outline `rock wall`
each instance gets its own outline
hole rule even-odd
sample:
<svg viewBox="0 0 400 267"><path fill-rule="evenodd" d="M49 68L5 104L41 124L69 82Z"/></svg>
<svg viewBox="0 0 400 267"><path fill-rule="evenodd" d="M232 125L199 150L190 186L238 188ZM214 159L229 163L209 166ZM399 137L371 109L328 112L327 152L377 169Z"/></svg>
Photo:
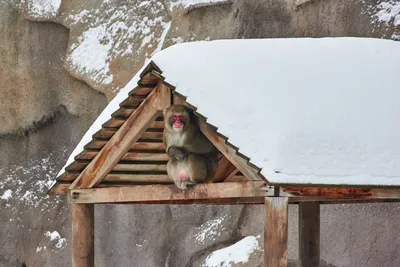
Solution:
<svg viewBox="0 0 400 267"><path fill-rule="evenodd" d="M265 0L209 1L173 0L169 1L77 0L0 0L0 31L2 38L0 45L0 123L0 241L0 266L70 266L70 211L66 199L58 197L47 197L45 193L51 181L83 134L105 105L127 82L151 55L163 48L181 42L230 38L362 36L400 40L400 0ZM96 207L96 266L141 266L145 267L210 266L262 266L262 257L263 207L223 206L113 206L104 205ZM397 213L400 204L328 205L321 208L321 242L322 266L358 267L400 266L400 238L394 234L400 225ZM291 265L295 267L297 256L297 207L291 206L290 211L289 255ZM246 243L252 253L249 259L237 259L236 263L211 263L217 254L241 250Z"/></svg>

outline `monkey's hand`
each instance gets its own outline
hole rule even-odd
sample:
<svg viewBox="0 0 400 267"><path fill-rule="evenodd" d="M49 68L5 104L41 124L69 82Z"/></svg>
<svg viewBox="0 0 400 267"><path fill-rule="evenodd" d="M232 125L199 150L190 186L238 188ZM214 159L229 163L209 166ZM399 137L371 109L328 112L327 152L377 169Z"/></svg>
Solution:
<svg viewBox="0 0 400 267"><path fill-rule="evenodd" d="M181 149L177 147L173 146L172 146L168 148L167 153L170 158L173 158L179 161L184 161L188 155Z"/></svg>

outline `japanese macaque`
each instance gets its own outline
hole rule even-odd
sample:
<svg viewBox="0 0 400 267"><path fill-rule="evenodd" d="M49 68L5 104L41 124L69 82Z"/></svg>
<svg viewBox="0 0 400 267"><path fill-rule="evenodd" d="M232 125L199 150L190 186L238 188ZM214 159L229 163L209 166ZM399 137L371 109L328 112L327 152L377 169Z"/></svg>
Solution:
<svg viewBox="0 0 400 267"><path fill-rule="evenodd" d="M214 177L217 168L218 156L218 152L211 142L203 135L198 126L197 119L189 109L182 105L173 105L164 111L164 119L165 123L163 139L166 150L169 157L169 161L167 167L169 177L174 180L175 184L181 189L185 189L189 186L197 183L208 182Z"/></svg>

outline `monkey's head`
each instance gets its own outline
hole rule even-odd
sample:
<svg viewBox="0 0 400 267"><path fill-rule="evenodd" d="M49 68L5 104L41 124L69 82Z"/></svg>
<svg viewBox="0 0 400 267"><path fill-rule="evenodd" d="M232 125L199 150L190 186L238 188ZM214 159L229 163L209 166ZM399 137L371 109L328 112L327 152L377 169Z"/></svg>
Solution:
<svg viewBox="0 0 400 267"><path fill-rule="evenodd" d="M173 105L164 110L164 114L165 126L169 131L179 132L184 132L187 128L191 123L191 117L189 109L182 105Z"/></svg>

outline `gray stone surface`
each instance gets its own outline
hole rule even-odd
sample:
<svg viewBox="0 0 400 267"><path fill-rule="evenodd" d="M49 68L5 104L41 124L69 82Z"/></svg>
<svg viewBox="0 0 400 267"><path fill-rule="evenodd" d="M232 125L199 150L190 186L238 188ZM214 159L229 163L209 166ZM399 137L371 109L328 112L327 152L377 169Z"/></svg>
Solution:
<svg viewBox="0 0 400 267"><path fill-rule="evenodd" d="M10 199L0 199L0 267L70 266L70 240L71 234L70 211L67 201L62 198L48 198L45 194L49 181L53 178L85 131L106 104L106 98L111 99L142 65L145 59L158 49L183 41L206 40L225 38L356 36L392 38L400 34L400 26L395 27L392 21L379 23L373 15L377 13L379 1L313 0L238 0L219 5L188 9L171 8L171 1L149 1L148 5L138 6L139 1L110 0L105 3L99 0L81 1L62 1L61 9L56 16L39 16L27 10L29 1L0 0L0 99L0 198L8 189L13 193ZM229 246L250 235L257 236L263 233L264 208L260 206L249 207L235 206L115 206L101 205L96 208L96 266L200 267L205 258L214 251ZM400 239L396 233L400 227L399 204L328 205L321 208L321 252L324 266L357 267L400 266ZM102 25L119 31L102 36L101 44L112 43L105 67L109 67L109 73L103 69L92 70L69 64L68 58L88 31ZM289 236L289 256L291 265L295 267L297 256L297 206L290 209ZM129 27L147 17L156 24L149 23L136 35L130 35L120 22ZM236 266L261 266L263 252L257 251L248 263ZM160 38L168 23L171 25L165 39ZM105 84L102 79L112 74L112 84ZM128 45L132 46L132 53L125 54Z"/></svg>

